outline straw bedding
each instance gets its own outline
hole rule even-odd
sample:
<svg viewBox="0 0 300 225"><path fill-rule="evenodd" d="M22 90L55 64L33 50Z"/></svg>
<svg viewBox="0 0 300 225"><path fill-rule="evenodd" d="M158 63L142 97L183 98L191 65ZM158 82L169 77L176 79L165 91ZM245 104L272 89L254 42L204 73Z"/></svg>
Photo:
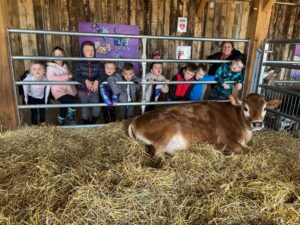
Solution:
<svg viewBox="0 0 300 225"><path fill-rule="evenodd" d="M116 123L106 127L90 129L61 129L54 127L35 128L29 127L0 134L0 224L225 224L239 225L244 224L256 225L291 224L300 224L300 140L285 134L265 130L255 134L250 153L246 155L225 156L218 150L208 144L194 145L186 151L182 151L173 157L166 157L160 168L153 167L151 160L145 152L144 146L130 139L125 135L122 124Z"/></svg>

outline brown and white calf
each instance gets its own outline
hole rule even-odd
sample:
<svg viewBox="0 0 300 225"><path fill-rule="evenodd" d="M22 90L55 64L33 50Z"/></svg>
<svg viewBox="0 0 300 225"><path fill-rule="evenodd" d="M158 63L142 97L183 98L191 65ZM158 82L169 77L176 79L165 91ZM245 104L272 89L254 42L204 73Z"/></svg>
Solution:
<svg viewBox="0 0 300 225"><path fill-rule="evenodd" d="M242 101L231 94L229 102L218 102L212 101L182 104L167 108L163 108L155 110L134 118L128 126L128 133L130 137L135 139L150 147L154 150L154 155L155 159L160 158L164 153L173 154L180 150L186 149L189 146L194 143L206 142L214 145L221 149L227 153L247 153L247 145L252 136L252 131L259 130L264 127L263 122L266 112L266 108L274 109L282 102L279 100L270 100L266 102L263 97L257 94L250 94Z"/></svg>

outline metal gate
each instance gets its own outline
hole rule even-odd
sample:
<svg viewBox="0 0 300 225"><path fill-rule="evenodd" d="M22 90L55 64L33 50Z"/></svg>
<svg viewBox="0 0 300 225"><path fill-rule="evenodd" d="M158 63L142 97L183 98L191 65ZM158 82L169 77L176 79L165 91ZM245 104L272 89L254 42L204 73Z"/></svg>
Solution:
<svg viewBox="0 0 300 225"><path fill-rule="evenodd" d="M238 39L216 38L183 37L162 36L140 35L107 34L101 33L71 32L60 31L40 30L18 29L7 29L8 41L9 41L10 59L11 71L13 72L12 77L14 82L15 102L19 113L18 114L19 125L23 124L22 123L20 115L20 110L36 108L50 108L73 107L78 108L82 107L105 106L107 105L103 103L71 104L51 104L29 105L23 105L18 101L17 86L27 84L38 84L59 85L68 84L79 85L80 83L74 81L60 82L46 81L42 82L22 81L16 81L16 78L13 61L16 60L39 60L44 61L53 60L82 61L92 60L93 61L111 61L116 62L121 61L140 62L142 66L142 96L140 102L122 103L117 103L116 106L129 106L127 105L135 106L139 105L143 114L146 105L152 105L175 104L185 103L188 101L181 101L149 102L145 102L145 88L147 84L162 84L167 82L147 82L145 78L146 76L146 69L147 63L157 62L166 63L220 63L231 62L231 60L218 60L196 59L190 59L186 60L178 59L147 59L147 41L152 39L161 40L171 40L190 41L213 42L231 41L232 42L245 42L247 49L247 53L249 57L250 39ZM71 57L60 57L12 55L12 47L10 43L10 33L45 35L57 35L80 36L114 37L125 38L136 38L142 41L142 55L138 58L93 58ZM216 83L216 81L208 81L204 82L198 81L169 81L168 84L192 83L193 84L199 83L212 84ZM96 125L85 125L69 126L72 127L93 127L102 125L104 124L98 124ZM133 84L133 82L116 82L119 84ZM245 69L247 71L247 64ZM236 83L231 81L230 83ZM62 127L68 127L67 125Z"/></svg>
<svg viewBox="0 0 300 225"><path fill-rule="evenodd" d="M276 77L275 69L300 69L300 61L274 60L270 60L270 54L273 52L272 49L276 44L286 44L293 45L300 44L300 40L265 40L261 59L260 70L256 79L258 82L256 87L256 91L262 95L268 100L274 98L283 100L281 104L276 110L268 110L266 117L266 126L273 129L290 133L299 138L300 138L300 77L296 78L292 78L289 76L284 78Z"/></svg>

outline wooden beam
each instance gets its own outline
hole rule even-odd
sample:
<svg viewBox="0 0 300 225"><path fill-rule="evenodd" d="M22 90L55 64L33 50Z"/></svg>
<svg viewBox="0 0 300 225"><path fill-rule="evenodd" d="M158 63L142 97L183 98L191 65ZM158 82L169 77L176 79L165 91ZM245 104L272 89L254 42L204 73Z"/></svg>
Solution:
<svg viewBox="0 0 300 225"><path fill-rule="evenodd" d="M207 1L208 0L199 0L197 10L197 15L200 16L201 16L203 11L204 11Z"/></svg>
<svg viewBox="0 0 300 225"><path fill-rule="evenodd" d="M264 0L264 2L263 11L267 12L271 10L275 2L275 0Z"/></svg>
<svg viewBox="0 0 300 225"><path fill-rule="evenodd" d="M0 122L1 131L6 130L13 129L18 127L18 123L16 107L15 103L13 83L12 81L11 74L9 59L8 48L6 37L6 30L8 26L8 4L7 0L1 0L0 9L0 47L1 45L0 52L1 57L0 64Z"/></svg>
<svg viewBox="0 0 300 225"><path fill-rule="evenodd" d="M274 0L263 1L259 0L253 0L251 3L249 16L247 29L247 33L246 37L251 39L251 46L249 50L249 59L247 59L248 66L248 70L246 74L245 83L245 94L249 93L250 85L251 87L252 74L254 70L255 58L257 48L258 49L262 49L263 45L263 41L267 38L269 27L271 12L271 1L274 5Z"/></svg>

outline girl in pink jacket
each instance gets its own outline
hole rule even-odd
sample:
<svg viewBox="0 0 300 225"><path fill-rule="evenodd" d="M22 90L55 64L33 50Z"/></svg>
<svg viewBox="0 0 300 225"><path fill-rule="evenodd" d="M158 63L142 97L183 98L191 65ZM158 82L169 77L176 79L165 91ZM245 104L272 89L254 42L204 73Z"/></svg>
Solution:
<svg viewBox="0 0 300 225"><path fill-rule="evenodd" d="M46 76L49 81L69 81L72 79L72 75L69 71L67 64L61 60L55 60L55 61L47 63L47 71ZM75 86L76 85L51 85L51 92L54 98L59 101L63 104L72 104L78 102L76 96L77 92ZM67 124L72 125L76 125L75 118L75 108L68 108L64 107L59 109L58 120L58 124L61 125ZM65 52L63 48L57 46L51 51L51 56L60 57L64 56ZM65 122L65 118L67 118L66 120Z"/></svg>

